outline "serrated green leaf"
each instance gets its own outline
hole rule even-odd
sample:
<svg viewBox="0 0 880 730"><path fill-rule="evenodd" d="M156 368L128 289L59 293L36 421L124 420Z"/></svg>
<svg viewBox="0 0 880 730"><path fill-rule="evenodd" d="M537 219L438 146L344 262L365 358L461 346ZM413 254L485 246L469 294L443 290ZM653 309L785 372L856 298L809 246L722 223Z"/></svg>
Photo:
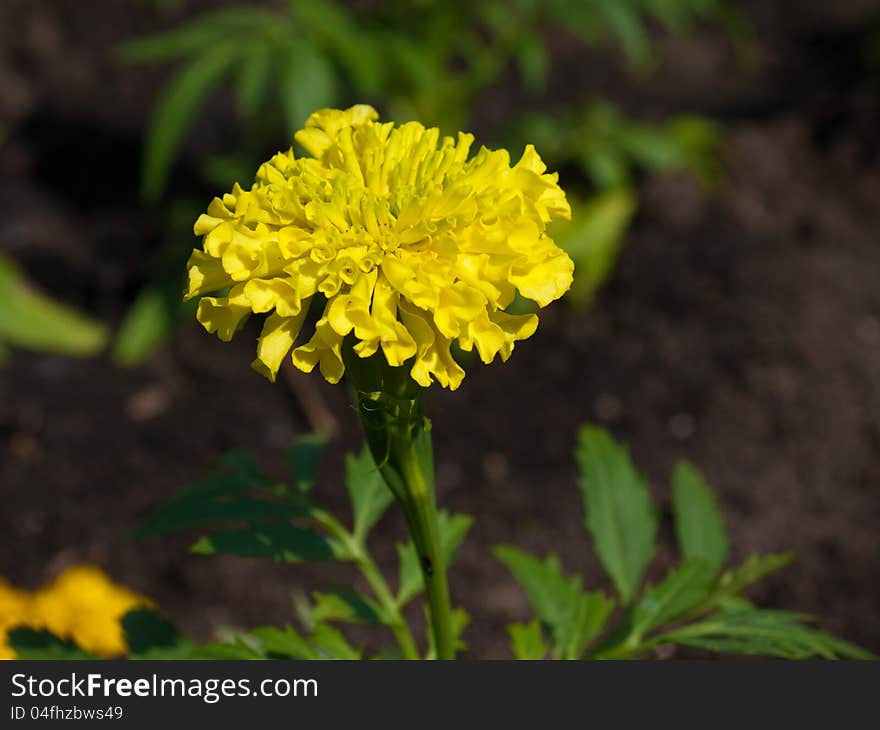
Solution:
<svg viewBox="0 0 880 730"><path fill-rule="evenodd" d="M549 649L544 638L540 620L536 618L527 624L518 623L508 626L507 630L511 638L512 649L516 660L541 660L546 659Z"/></svg>
<svg viewBox="0 0 880 730"><path fill-rule="evenodd" d="M353 533L356 540L363 541L372 527L383 515L393 500L393 495L375 464L368 448L365 447L359 456L347 455L345 483L351 500L353 512Z"/></svg>
<svg viewBox="0 0 880 730"><path fill-rule="evenodd" d="M727 557L728 545L723 519L714 496L700 473L690 465L680 461L673 474L673 508L677 538L680 551L685 560L700 559L716 571L722 567Z"/></svg>
<svg viewBox="0 0 880 730"><path fill-rule="evenodd" d="M100 323L52 299L41 292L29 282L19 267L11 260L0 256L0 343L35 351L56 353L71 356L89 356L97 354L105 345L107 337L106 328Z"/></svg>
<svg viewBox="0 0 880 730"><path fill-rule="evenodd" d="M306 496L299 494L292 494L287 488L268 479L261 473L252 456L248 452L234 451L221 456L221 463L233 473L223 473L196 481L162 507L145 526L135 533L136 538L200 526L214 525L219 523L274 520L307 515L310 507ZM262 493L258 497L248 492Z"/></svg>
<svg viewBox="0 0 880 730"><path fill-rule="evenodd" d="M156 535L197 527L233 522L247 522L300 516L304 513L302 507L272 501L246 498L239 498L222 501L217 501L198 499L179 499L169 504L146 525L136 533L137 537Z"/></svg>
<svg viewBox="0 0 880 730"><path fill-rule="evenodd" d="M624 603L629 603L635 595L644 572L654 554L657 525L657 514L651 502L647 484L636 471L625 448L616 444L604 430L593 427L584 427L580 431L576 453L581 473L579 483L586 507L586 525L591 535L596 552L614 584Z"/></svg>
<svg viewBox="0 0 880 730"><path fill-rule="evenodd" d="M639 636L650 630L669 622L685 614L703 602L708 595L715 573L715 567L699 559L692 559L675 568L657 586L649 586L636 606L633 615L633 632Z"/></svg>
<svg viewBox="0 0 880 730"><path fill-rule="evenodd" d="M317 658L315 651L301 635L288 625L282 629L276 627L269 626L254 628L249 632L259 643L265 655L271 658L280 657L299 659L313 659Z"/></svg>
<svg viewBox="0 0 880 730"><path fill-rule="evenodd" d="M376 602L354 591L340 588L330 592L313 591L314 606L311 611L311 620L315 622L340 622L376 625L387 624L388 620L386 613Z"/></svg>
<svg viewBox="0 0 880 730"><path fill-rule="evenodd" d="M505 546L497 546L492 553L507 566L523 589L536 614L550 632L554 654L560 658L575 659L581 656L589 644L602 631L615 604L598 591L587 593L581 589L580 577L566 578L557 557L551 554L542 560L516 548Z"/></svg>
<svg viewBox="0 0 880 730"><path fill-rule="evenodd" d="M288 469L298 486L304 490L310 489L314 483L319 470L325 448L329 439L328 435L324 433L313 433L297 437L289 448L286 455Z"/></svg>
<svg viewBox="0 0 880 730"><path fill-rule="evenodd" d="M815 657L830 659L838 658L867 659L875 658L870 652L821 631L804 626L804 615L784 611L751 610L718 614L705 620L662 635L662 643L671 643L723 653L729 653L771 656L788 659L804 659Z"/></svg>
<svg viewBox="0 0 880 730"><path fill-rule="evenodd" d="M314 646L322 658L340 660L358 660L362 658L362 652L351 646L343 634L333 627L325 623L319 623L315 626L313 634L309 638L310 643Z"/></svg>
<svg viewBox="0 0 880 730"><path fill-rule="evenodd" d="M215 89L229 69L237 61L238 44L226 41L210 47L175 73L164 88L154 107L148 128L143 162L142 185L142 194L149 203L157 201L164 187L171 166L187 128L199 107L210 93Z"/></svg>
<svg viewBox="0 0 880 730"><path fill-rule="evenodd" d="M419 559L414 544L410 541L403 545L398 545L399 567L399 584L397 600L402 607L423 590L423 581ZM451 514L441 510L438 514L438 529L441 555L447 568L452 564L456 550L463 541L473 522L473 518L463 514Z"/></svg>
<svg viewBox="0 0 880 730"><path fill-rule="evenodd" d="M343 554L339 547L323 536L311 530L286 523L256 525L243 529L220 531L201 538L192 546L191 551L196 554L227 554L241 557L266 558L280 562L302 562L307 561L326 562L342 559Z"/></svg>
<svg viewBox="0 0 880 730"><path fill-rule="evenodd" d="M759 580L781 569L790 564L794 557L793 551L779 554L757 555L751 555L739 566L724 573L719 579L714 593L718 595L734 596Z"/></svg>
<svg viewBox="0 0 880 730"><path fill-rule="evenodd" d="M47 630L25 627L9 628L6 635L6 642L20 660L80 660L97 659L98 657L85 651L76 645L73 641L61 638Z"/></svg>

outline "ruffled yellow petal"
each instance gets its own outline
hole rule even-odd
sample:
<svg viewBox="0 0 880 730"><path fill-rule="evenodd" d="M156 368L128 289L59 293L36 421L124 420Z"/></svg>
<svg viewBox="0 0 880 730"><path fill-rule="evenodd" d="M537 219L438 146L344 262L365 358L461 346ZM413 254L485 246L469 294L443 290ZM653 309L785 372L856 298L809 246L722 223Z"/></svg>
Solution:
<svg viewBox="0 0 880 730"><path fill-rule="evenodd" d="M244 324L251 312L251 308L247 304L242 302L242 297L231 296L222 298L210 297L203 297L199 302L197 313L197 319L209 333L216 333L219 338L224 341L230 341L234 335Z"/></svg>
<svg viewBox="0 0 880 730"><path fill-rule="evenodd" d="M415 340L417 347L417 354L410 373L416 382L424 387L428 387L435 379L443 386L454 390L458 388L464 377L464 371L455 361L450 352L451 341L443 337L434 327L425 313L412 305L401 303L400 310L404 323Z"/></svg>
<svg viewBox="0 0 880 730"><path fill-rule="evenodd" d="M290 351L300 331L308 309L304 307L297 316L283 316L279 313L271 314L265 321L257 346L257 357L251 364L255 370L274 382L278 371L284 359Z"/></svg>
<svg viewBox="0 0 880 730"><path fill-rule="evenodd" d="M325 316L316 323L316 331L308 343L294 349L292 359L294 366L305 372L311 372L316 365L327 381L334 384L339 382L344 372L344 364L341 351L341 347L343 338L334 331Z"/></svg>
<svg viewBox="0 0 880 730"><path fill-rule="evenodd" d="M188 264L188 288L185 294L185 300L230 286L233 282L229 276L224 270L220 261L202 251L194 250L191 255Z"/></svg>
<svg viewBox="0 0 880 730"><path fill-rule="evenodd" d="M573 279L574 264L567 254L561 251L538 264L524 264L514 266L509 277L512 284L516 286L524 297L534 300L542 307L563 295L571 286Z"/></svg>

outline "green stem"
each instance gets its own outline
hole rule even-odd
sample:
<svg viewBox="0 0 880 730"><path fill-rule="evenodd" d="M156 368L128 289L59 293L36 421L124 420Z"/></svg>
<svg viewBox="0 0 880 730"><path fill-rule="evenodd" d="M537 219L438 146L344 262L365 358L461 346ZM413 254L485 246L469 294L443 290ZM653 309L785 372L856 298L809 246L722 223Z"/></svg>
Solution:
<svg viewBox="0 0 880 730"><path fill-rule="evenodd" d="M437 513L432 486L433 475L426 476L423 472L412 440L397 439L393 446L396 461L400 469L400 474L406 487L406 504L402 506L419 557L429 608L429 616L438 660L455 659L455 638L452 628L450 599L444 558L440 549Z"/></svg>
<svg viewBox="0 0 880 730"><path fill-rule="evenodd" d="M423 389L413 381L407 367L390 367L381 352L363 360L354 353L351 342L347 340L343 347L346 369L354 403L364 429L366 440L378 468L401 508L418 555L428 603L430 624L438 659L454 659L455 639L452 628L450 600L445 563L439 542L439 532L434 490L433 454L430 435L430 424L424 415L422 399Z"/></svg>
<svg viewBox="0 0 880 730"><path fill-rule="evenodd" d="M408 625L383 575L375 562L366 550L365 546L360 542L335 518L322 510L314 510L313 518L334 537L342 543L351 556L355 565L364 577L378 602L388 616L389 626L395 637L405 659L414 660L420 658L419 651Z"/></svg>

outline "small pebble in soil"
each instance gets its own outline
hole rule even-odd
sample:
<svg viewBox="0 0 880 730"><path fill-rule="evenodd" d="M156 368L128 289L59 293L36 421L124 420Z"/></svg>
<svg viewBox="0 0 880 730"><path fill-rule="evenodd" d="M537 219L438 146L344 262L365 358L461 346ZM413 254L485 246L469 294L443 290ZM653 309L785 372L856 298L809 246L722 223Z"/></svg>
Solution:
<svg viewBox="0 0 880 730"><path fill-rule="evenodd" d="M621 418L623 411L623 405L618 397L608 393L603 393L598 396L594 403L593 410L596 417L601 421L608 423L612 423L617 421Z"/></svg>
<svg viewBox="0 0 880 730"><path fill-rule="evenodd" d="M488 480L492 482L498 482L502 481L509 475L510 469L509 464L506 458L503 454L496 452L490 452L483 458L483 471Z"/></svg>
<svg viewBox="0 0 880 730"><path fill-rule="evenodd" d="M136 392L126 401L125 408L126 412L130 419L136 422L142 422L150 420L162 414L169 407L170 399L168 390L160 385L151 385Z"/></svg>
<svg viewBox="0 0 880 730"><path fill-rule="evenodd" d="M856 324L855 332L858 339L867 344L876 344L880 343L880 318L872 317L868 316L860 319Z"/></svg>
<svg viewBox="0 0 880 730"><path fill-rule="evenodd" d="M674 415L668 422L668 429L670 434L678 440L684 441L692 437L695 431L696 424L694 418L689 414L681 412Z"/></svg>

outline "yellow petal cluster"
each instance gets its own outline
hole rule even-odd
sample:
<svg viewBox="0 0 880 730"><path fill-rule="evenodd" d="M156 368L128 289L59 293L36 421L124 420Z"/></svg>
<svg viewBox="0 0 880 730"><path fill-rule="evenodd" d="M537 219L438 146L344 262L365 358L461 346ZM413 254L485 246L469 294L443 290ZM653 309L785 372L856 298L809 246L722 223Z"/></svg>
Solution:
<svg viewBox="0 0 880 730"><path fill-rule="evenodd" d="M573 261L544 233L550 219L571 216L564 193L531 145L513 166L507 151L484 148L471 156L472 134L441 138L438 130L415 123L380 123L373 108L360 104L344 111L327 109L314 113L294 138L312 156L296 158L292 150L278 154L260 167L250 191L237 186L221 198L216 197L194 226L195 235L203 236L203 249L194 251L188 263L188 298L201 297L197 317L206 329L228 341L252 313L266 315L253 367L272 380L291 348L293 365L307 373L317 367L327 380L336 383L343 374L342 340L350 336L357 355L364 358L381 351L391 367L408 366L413 379L423 387L435 382L455 390L465 374L450 352L453 340L466 352L475 348L483 362L509 358L515 342L532 336L538 323L535 314L516 315L505 312L517 292L542 307L561 296L572 284ZM310 338L294 347L314 297L324 305Z"/></svg>
<svg viewBox="0 0 880 730"><path fill-rule="evenodd" d="M16 655L6 642L7 631L18 626L25 626L36 629L45 629L62 638L72 640L82 649L101 656L115 656L125 653L126 647L120 620L125 613L139 606L149 605L148 599L112 582L99 568L89 565L79 565L67 569L51 583L33 594L16 589L0 577L0 659L13 659Z"/></svg>

